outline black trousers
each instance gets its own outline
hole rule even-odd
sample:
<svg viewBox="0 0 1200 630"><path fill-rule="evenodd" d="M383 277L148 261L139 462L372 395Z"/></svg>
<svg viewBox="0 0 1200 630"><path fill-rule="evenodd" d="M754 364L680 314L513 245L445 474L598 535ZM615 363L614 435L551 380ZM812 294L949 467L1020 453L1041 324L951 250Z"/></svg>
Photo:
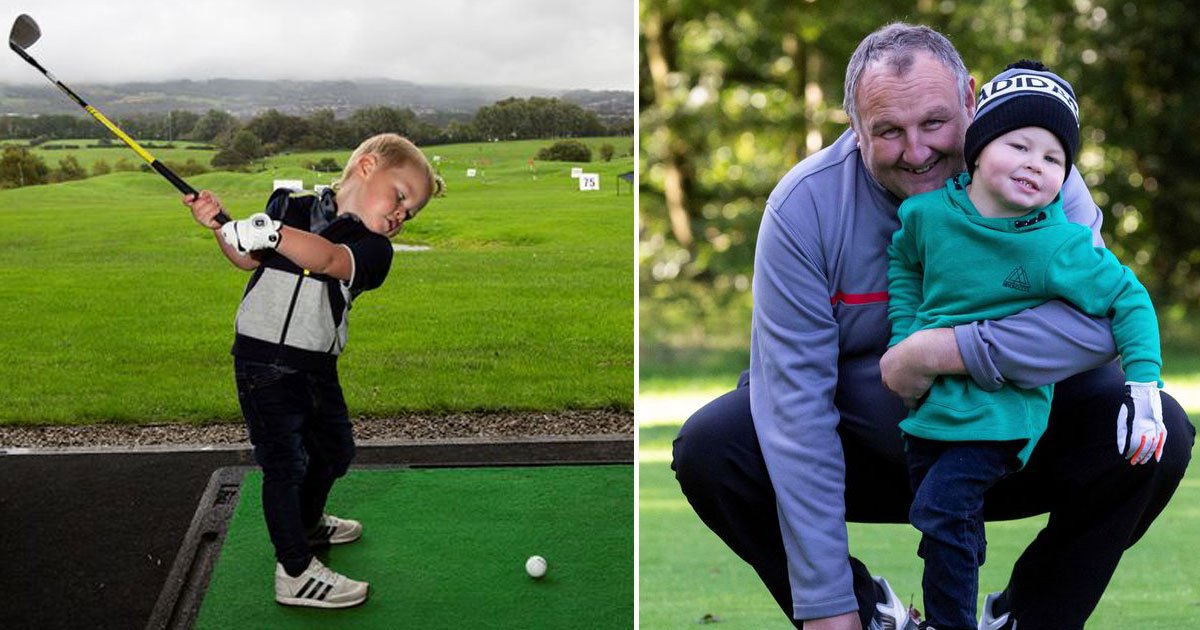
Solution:
<svg viewBox="0 0 1200 630"><path fill-rule="evenodd" d="M1161 407L1169 434L1160 462L1133 467L1116 450L1116 418L1123 392L1124 376L1114 363L1070 378L1056 386L1047 431L1023 470L1004 479L985 495L985 520L1005 520L1049 513L1048 523L1015 563L1006 591L1011 610L1023 630L1047 629L1062 630L1081 629L1097 605L1123 553L1140 538L1169 501L1187 468L1196 431L1177 402L1164 393ZM686 421L674 443L672 467L683 492L697 514L736 554L752 566L790 619L792 612L791 591L773 491L756 436L750 411L749 390L744 376L738 388L709 403ZM846 514L850 522L907 523L912 494L904 462L883 458L844 433L842 440L846 462ZM851 562L863 619L869 618L874 603L862 563Z"/></svg>
<svg viewBox="0 0 1200 630"><path fill-rule="evenodd" d="M278 561L291 576L299 575L309 564L313 556L307 541L307 532L322 516L328 496L335 481L346 473L355 453L351 423L336 372L314 373L237 358L235 362L235 374L240 402L256 461L263 468L262 502L265 521Z"/></svg>

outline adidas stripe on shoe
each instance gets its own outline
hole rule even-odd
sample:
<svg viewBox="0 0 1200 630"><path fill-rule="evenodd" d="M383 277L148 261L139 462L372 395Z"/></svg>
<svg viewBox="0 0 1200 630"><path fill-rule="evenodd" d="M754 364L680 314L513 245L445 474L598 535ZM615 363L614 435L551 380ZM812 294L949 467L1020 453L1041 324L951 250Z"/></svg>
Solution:
<svg viewBox="0 0 1200 630"><path fill-rule="evenodd" d="M362 526L360 522L348 519L341 519L335 516L324 514L313 528L308 531L307 538L310 546L320 546L328 544L342 544L356 541L362 536Z"/></svg>
<svg viewBox="0 0 1200 630"><path fill-rule="evenodd" d="M874 576L873 579L881 596L881 601L877 602L875 611L869 622L867 630L917 630L918 615L903 603L887 581L882 576Z"/></svg>
<svg viewBox="0 0 1200 630"><path fill-rule="evenodd" d="M325 608L344 608L359 605L367 599L369 591L369 584L365 582L355 581L329 569L314 557L305 571L300 575L294 578L288 575L281 564L277 563L275 575L275 598L278 603L286 605Z"/></svg>

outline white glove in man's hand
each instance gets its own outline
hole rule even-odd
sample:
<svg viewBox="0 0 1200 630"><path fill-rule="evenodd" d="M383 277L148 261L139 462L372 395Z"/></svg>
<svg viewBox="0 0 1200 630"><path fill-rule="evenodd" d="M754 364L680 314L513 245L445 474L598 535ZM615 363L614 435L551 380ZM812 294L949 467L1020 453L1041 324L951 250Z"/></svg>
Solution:
<svg viewBox="0 0 1200 630"><path fill-rule="evenodd" d="M1160 391L1156 383L1126 382L1125 395L1117 416L1117 450L1133 465L1145 464L1152 456L1156 462L1161 458L1161 453L1167 437L1167 431L1162 419Z"/></svg>
<svg viewBox="0 0 1200 630"><path fill-rule="evenodd" d="M278 221L274 221L265 213L257 213L247 219L228 222L221 227L222 239L241 254L246 254L252 251L275 248L280 240L279 230L282 224Z"/></svg>

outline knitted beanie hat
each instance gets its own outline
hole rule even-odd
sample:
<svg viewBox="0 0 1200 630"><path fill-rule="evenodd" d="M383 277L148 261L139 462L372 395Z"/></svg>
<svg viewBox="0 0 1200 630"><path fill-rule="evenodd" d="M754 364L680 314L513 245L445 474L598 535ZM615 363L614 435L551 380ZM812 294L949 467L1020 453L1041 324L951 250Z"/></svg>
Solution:
<svg viewBox="0 0 1200 630"><path fill-rule="evenodd" d="M1013 130L1030 126L1041 127L1053 133L1060 141L1065 152L1065 174L1069 172L1080 143L1078 105L1071 85L1037 61L1021 60L1009 66L979 90L974 120L967 129L964 150L968 172L973 174L980 153L992 140Z"/></svg>

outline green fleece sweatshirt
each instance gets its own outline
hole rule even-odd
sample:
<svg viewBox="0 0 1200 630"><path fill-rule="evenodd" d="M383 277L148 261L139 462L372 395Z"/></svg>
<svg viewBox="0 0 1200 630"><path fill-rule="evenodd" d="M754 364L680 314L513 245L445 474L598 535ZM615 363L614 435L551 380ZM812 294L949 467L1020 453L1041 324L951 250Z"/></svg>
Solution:
<svg viewBox="0 0 1200 630"><path fill-rule="evenodd" d="M909 198L899 207L900 226L889 249L889 316L893 329L889 347L920 329L948 327L974 321L999 319L1052 299L1061 299L1092 315L1111 318L1113 334L1128 381L1159 382L1161 365L1158 323L1148 295L1133 273L1105 249L1094 247L1089 228L1066 221L1059 196L1047 207L1016 218L987 218L980 215L966 194L969 175L961 172L940 189ZM1027 390L1006 383L998 392L983 391L969 376L939 376L923 403L899 425L906 434L940 441L1028 441L1019 456L1023 466L1046 427L1053 385Z"/></svg>

